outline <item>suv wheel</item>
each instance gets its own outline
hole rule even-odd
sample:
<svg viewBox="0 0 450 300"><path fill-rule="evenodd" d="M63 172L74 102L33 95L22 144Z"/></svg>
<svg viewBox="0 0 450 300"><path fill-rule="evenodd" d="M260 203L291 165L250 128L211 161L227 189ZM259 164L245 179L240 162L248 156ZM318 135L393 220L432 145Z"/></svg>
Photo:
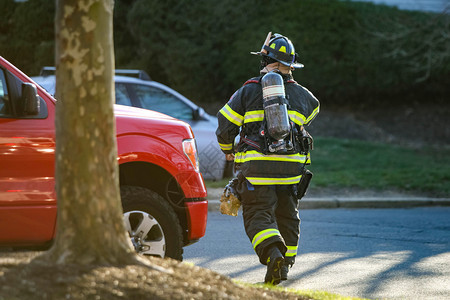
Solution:
<svg viewBox="0 0 450 300"><path fill-rule="evenodd" d="M138 253L145 255L149 255L163 257L169 257L182 261L183 248L182 250L183 241L182 230L177 216L169 203L158 194L148 189L134 186L121 186L120 188L124 217L125 226L130 236L133 245Z"/></svg>

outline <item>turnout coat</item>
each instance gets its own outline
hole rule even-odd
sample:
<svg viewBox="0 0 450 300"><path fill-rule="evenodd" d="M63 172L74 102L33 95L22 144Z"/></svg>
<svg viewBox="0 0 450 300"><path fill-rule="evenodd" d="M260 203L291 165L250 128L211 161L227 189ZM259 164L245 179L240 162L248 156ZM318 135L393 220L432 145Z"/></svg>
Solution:
<svg viewBox="0 0 450 300"><path fill-rule="evenodd" d="M261 133L264 114L261 80L262 76L249 79L239 90L234 93L228 102L217 114L219 123L216 133L219 145L225 154L235 153L235 163L237 168L252 185L284 185L297 184L300 180L303 166L310 163L308 155L303 155L297 152L286 154L264 154L261 150ZM288 112L291 123L300 132L301 127L310 124L319 111L319 102L313 94L294 80L291 75L283 75L286 97L289 103ZM234 144L235 138L240 133L241 139L236 149ZM242 136L248 142L243 142Z"/></svg>

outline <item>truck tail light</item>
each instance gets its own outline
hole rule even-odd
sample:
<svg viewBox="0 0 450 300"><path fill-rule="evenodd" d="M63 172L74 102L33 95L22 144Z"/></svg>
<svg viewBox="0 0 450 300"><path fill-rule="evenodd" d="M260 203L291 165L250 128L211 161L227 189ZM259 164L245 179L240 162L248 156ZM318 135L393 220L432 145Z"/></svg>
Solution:
<svg viewBox="0 0 450 300"><path fill-rule="evenodd" d="M183 143L183 150L186 156L187 156L195 170L198 172L199 170L199 163L195 139L185 139L187 140L183 140L182 145Z"/></svg>

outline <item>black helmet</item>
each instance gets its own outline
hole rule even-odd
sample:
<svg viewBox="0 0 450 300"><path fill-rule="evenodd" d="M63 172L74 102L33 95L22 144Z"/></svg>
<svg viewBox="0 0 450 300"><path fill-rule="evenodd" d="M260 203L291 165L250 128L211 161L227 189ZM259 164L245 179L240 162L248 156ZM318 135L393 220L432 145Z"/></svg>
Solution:
<svg viewBox="0 0 450 300"><path fill-rule="evenodd" d="M304 67L304 65L296 61L298 55L296 54L294 46L290 40L286 37L280 34L273 34L269 33L268 38L270 37L270 39L267 43L267 39L260 52L250 52L253 54L268 57L277 61L284 65L289 66L295 68L300 68Z"/></svg>

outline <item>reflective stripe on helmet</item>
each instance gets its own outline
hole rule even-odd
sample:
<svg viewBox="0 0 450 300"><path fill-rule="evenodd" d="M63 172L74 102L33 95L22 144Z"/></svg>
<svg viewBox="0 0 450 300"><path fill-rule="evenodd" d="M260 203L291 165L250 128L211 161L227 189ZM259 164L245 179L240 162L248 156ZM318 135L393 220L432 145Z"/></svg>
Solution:
<svg viewBox="0 0 450 300"><path fill-rule="evenodd" d="M265 47L263 48L269 52L269 53L267 56L276 60L283 64L288 65L290 65L294 63L295 55L288 54L285 52L280 52L279 50L275 50L275 48L269 47Z"/></svg>
<svg viewBox="0 0 450 300"><path fill-rule="evenodd" d="M232 123L240 127L243 123L244 117L237 113L233 110L231 108L227 103L219 112L220 113L227 119Z"/></svg>
<svg viewBox="0 0 450 300"><path fill-rule="evenodd" d="M267 229L257 233L253 238L252 240L252 244L254 249L262 242L267 239L273 236L281 236L279 231L276 229Z"/></svg>
<svg viewBox="0 0 450 300"><path fill-rule="evenodd" d="M286 246L287 248L287 252L285 254L286 257L290 257L295 256L297 255L297 251L298 247L296 246Z"/></svg>
<svg viewBox="0 0 450 300"><path fill-rule="evenodd" d="M249 52L252 54L269 57L287 66L295 68L304 68L303 64L297 62L297 56L293 43L286 37L280 34L273 34L272 36L270 32L268 33L271 37L269 42L266 40L259 52Z"/></svg>

